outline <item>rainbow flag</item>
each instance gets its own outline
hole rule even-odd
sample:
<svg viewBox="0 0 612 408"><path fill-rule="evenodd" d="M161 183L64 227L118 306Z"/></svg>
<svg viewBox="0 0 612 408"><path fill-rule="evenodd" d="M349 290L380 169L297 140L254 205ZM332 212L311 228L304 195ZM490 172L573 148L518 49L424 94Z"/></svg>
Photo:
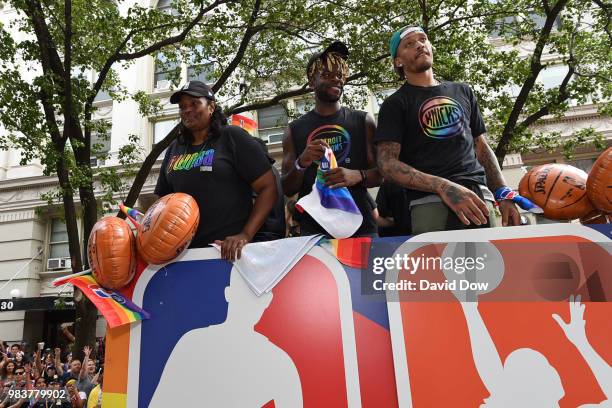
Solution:
<svg viewBox="0 0 612 408"><path fill-rule="evenodd" d="M237 114L233 114L231 124L242 128L252 135L254 135L256 130L259 128L256 121L245 116Z"/></svg>
<svg viewBox="0 0 612 408"><path fill-rule="evenodd" d="M136 227L138 227L140 223L144 216L144 214L137 210L130 207L125 206L122 202L119 206L120 210L127 216L134 225Z"/></svg>
<svg viewBox="0 0 612 408"><path fill-rule="evenodd" d="M318 245L330 252L341 264L354 268L368 268L368 257L372 241L372 237L357 237L359 238L341 239L333 239L321 240Z"/></svg>
<svg viewBox="0 0 612 408"><path fill-rule="evenodd" d="M68 283L72 284L80 289L89 298L104 317L111 328L150 318L148 313L134 304L128 299L117 292L102 288L91 274L85 274L77 276L71 275L64 278L55 280L53 284L57 286Z"/></svg>
<svg viewBox="0 0 612 408"><path fill-rule="evenodd" d="M301 198L296 204L296 208L301 212L305 211L334 238L347 238L353 235L359 228L363 221L363 217L352 196L346 187L337 188L333 189L325 185L324 172L338 167L335 157L331 149L326 148L325 156L320 161L315 182L313 185L311 193Z"/></svg>

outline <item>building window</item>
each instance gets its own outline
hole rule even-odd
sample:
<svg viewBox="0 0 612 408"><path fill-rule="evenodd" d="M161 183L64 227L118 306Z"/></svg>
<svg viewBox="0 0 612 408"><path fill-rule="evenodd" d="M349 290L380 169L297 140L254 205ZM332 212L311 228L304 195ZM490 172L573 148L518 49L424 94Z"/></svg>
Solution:
<svg viewBox="0 0 612 408"><path fill-rule="evenodd" d="M105 164L105 159L110 151L111 147L111 136L107 133L101 134L95 133L91 133L91 155L90 159L92 167L100 166Z"/></svg>
<svg viewBox="0 0 612 408"><path fill-rule="evenodd" d="M178 14L177 10L172 7L172 1L170 0L159 0L156 8L160 11L164 13L176 16Z"/></svg>
<svg viewBox="0 0 612 408"><path fill-rule="evenodd" d="M174 61L168 61L166 57L161 54L157 54L155 63L154 84L155 89L169 89L171 85L175 79L178 71L180 76L180 64Z"/></svg>
<svg viewBox="0 0 612 408"><path fill-rule="evenodd" d="M185 63L187 74L187 81L197 80L210 85L215 82L214 62L206 57L206 52L202 45L197 45L188 53L188 57Z"/></svg>
<svg viewBox="0 0 612 408"><path fill-rule="evenodd" d="M96 95L94 99L94 102L107 101L112 99L112 98L109 92L104 90L100 90Z"/></svg>
<svg viewBox="0 0 612 408"><path fill-rule="evenodd" d="M51 221L51 232L49 242L49 258L70 258L68 239L67 227L64 221L58 218L53 218Z"/></svg>
<svg viewBox="0 0 612 408"><path fill-rule="evenodd" d="M270 144L282 142L282 138L284 130L288 123L288 117L284 106L279 104L266 108L261 109L257 111L257 116L259 136L260 138Z"/></svg>
<svg viewBox="0 0 612 408"><path fill-rule="evenodd" d="M535 29L540 30L543 28L546 21L546 16L545 14L541 14L534 12L533 12L529 14L529 18L531 19L535 26ZM553 24L552 30L559 30L561 27L561 21L559 16L557 16Z"/></svg>
<svg viewBox="0 0 612 408"><path fill-rule="evenodd" d="M200 81L210 85L214 82L214 68L212 64L206 64L192 65L188 67L187 72L187 81Z"/></svg>
<svg viewBox="0 0 612 408"><path fill-rule="evenodd" d="M295 106L296 116L301 116L307 113L314 108L315 104L315 102L313 98L303 98L305 99L300 99L296 101L295 102Z"/></svg>
<svg viewBox="0 0 612 408"><path fill-rule="evenodd" d="M397 90L393 87L392 89L388 89L377 91L373 93L373 100L371 100L373 106L374 114L375 121L378 122L378 118L381 106L386 99Z"/></svg>
<svg viewBox="0 0 612 408"><path fill-rule="evenodd" d="M502 36L502 32L504 34L508 32L509 27L516 23L516 17L512 16L507 17L496 20L494 27L490 33L490 38L498 38Z"/></svg>
<svg viewBox="0 0 612 408"><path fill-rule="evenodd" d="M153 127L153 145L158 143L167 136L170 132L179 122L178 117L173 119L166 119L154 122Z"/></svg>
<svg viewBox="0 0 612 408"><path fill-rule="evenodd" d="M587 173L589 173L593 166L596 159L597 158L589 158L587 159L579 159L571 161L568 161L567 164L571 165L580 169L586 172Z"/></svg>
<svg viewBox="0 0 612 408"><path fill-rule="evenodd" d="M538 79L543 85L545 90L548 90L560 86L563 80L567 74L569 69L567 66L564 65L548 66L540 72Z"/></svg>

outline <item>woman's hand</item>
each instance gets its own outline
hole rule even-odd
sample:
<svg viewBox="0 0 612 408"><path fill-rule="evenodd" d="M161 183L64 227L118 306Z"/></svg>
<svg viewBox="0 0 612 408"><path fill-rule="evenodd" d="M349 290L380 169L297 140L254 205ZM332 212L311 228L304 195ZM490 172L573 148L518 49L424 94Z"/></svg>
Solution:
<svg viewBox="0 0 612 408"><path fill-rule="evenodd" d="M242 248L250 241L250 237L246 233L242 232L241 233L231 236L226 237L224 240L216 240L215 243L221 247L221 257L226 260L233 261L240 259L241 255Z"/></svg>

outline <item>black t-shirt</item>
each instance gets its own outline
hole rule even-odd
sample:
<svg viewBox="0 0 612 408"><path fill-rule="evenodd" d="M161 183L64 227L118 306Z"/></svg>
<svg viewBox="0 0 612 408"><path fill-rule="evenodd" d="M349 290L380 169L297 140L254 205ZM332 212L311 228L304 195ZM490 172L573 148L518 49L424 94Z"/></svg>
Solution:
<svg viewBox="0 0 612 408"><path fill-rule="evenodd" d="M200 220L198 229L190 247L203 247L219 239L223 240L228 236L240 233L245 225L253 207L252 190L250 184L270 169L270 163L257 142L242 128L234 126L224 126L220 135L207 140L201 145L182 144L176 139L169 147L164 158L155 190L155 194L162 196L176 192L182 192L192 195L200 208Z"/></svg>
<svg viewBox="0 0 612 408"><path fill-rule="evenodd" d="M411 235L410 217L406 209L409 204L406 199L405 190L396 184L385 180L381 185L376 196L376 202L380 217L392 217L394 220L394 225L391 227L379 227L379 232L380 236Z"/></svg>
<svg viewBox="0 0 612 408"><path fill-rule="evenodd" d="M343 107L331 116L322 116L312 110L289 124L297 158L305 149L307 144L313 140L324 139L332 149L336 158L338 166L349 169L364 170L368 169L367 153L366 118L366 112L351 109ZM377 233L376 223L372 215L372 205L368 199L367 189L361 185L357 185L348 188L356 204L363 216L363 223L354 235ZM308 214L296 212L296 219L300 224L301 230L307 234L327 232ZM311 193L316 176L318 164L314 163L305 170L302 185L299 192L299 198Z"/></svg>
<svg viewBox="0 0 612 408"><path fill-rule="evenodd" d="M431 87L419 87L406 83L384 101L380 111L375 141L393 141L401 144L399 160L422 172L444 178L463 185L478 184L486 185L485 173L483 168L476 158L473 139L487 132L474 93L467 84L450 82L444 82L439 85ZM410 201L431 193L409 191Z"/></svg>

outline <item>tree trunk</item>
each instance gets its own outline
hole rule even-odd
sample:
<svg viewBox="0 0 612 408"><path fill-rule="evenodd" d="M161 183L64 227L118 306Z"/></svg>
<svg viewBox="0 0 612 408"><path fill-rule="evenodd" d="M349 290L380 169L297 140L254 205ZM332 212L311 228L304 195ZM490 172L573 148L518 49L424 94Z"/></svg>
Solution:
<svg viewBox="0 0 612 408"><path fill-rule="evenodd" d="M80 272L83 268L78 230L77 216L72 189L68 174L63 157L60 152L56 165L57 173L60 185L62 189L63 207L65 216L65 221L67 229L72 270L74 273ZM97 310L89 300L83 295L79 289L74 288L74 298L76 311L75 330L76 341L73 356L82 360L82 349L84 345L88 344L93 346L95 342L95 326L97 314Z"/></svg>

